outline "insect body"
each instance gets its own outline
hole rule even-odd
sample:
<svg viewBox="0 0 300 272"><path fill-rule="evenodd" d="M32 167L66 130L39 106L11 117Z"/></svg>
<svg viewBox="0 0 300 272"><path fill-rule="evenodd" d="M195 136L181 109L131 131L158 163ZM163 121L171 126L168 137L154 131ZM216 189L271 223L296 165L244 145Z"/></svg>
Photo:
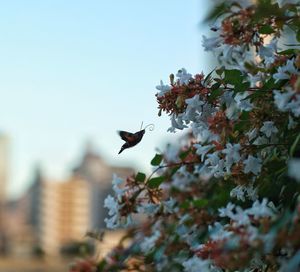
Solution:
<svg viewBox="0 0 300 272"><path fill-rule="evenodd" d="M103 241L104 235L105 234L104 230L100 230L98 231L87 231L85 236L87 236L87 237L95 239L101 242Z"/></svg>
<svg viewBox="0 0 300 272"><path fill-rule="evenodd" d="M153 130L154 126L155 125L150 124L143 129L135 133L131 133L126 131L120 131L118 132L122 140L126 141L125 142L121 148L118 154L120 154L123 150L134 146L138 144L142 139L145 133L145 129L149 126L152 126L152 129L149 130Z"/></svg>

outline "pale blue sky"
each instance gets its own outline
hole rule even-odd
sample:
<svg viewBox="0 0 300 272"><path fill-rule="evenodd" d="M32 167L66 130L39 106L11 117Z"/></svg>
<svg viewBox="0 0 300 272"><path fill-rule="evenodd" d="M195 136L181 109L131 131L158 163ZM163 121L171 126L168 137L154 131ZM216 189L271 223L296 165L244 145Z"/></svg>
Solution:
<svg viewBox="0 0 300 272"><path fill-rule="evenodd" d="M207 70L206 58L201 47L201 36L205 31L198 26L207 9L204 5L205 1L153 0L149 1L133 0L124 1L78 0L37 0L2 1L0 12L0 88L1 92L0 107L0 129L11 136L11 176L9 191L11 195L18 195L28 186L34 165L40 161L48 179L62 179L80 156L86 139L91 139L105 158L114 164L132 163L145 170L155 152L155 147L172 135L166 131L169 126L169 117L157 117L157 106L155 98L155 87L162 78L167 83L169 74L183 67L193 73ZM142 142L134 148L117 155L122 142L116 133L118 129L135 131L139 129L141 121L155 124L155 131L146 133Z"/></svg>

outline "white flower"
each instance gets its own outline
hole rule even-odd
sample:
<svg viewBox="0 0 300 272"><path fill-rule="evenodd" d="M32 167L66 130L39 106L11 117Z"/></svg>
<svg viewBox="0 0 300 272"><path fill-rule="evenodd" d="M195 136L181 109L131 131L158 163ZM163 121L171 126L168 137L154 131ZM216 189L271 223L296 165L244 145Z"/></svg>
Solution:
<svg viewBox="0 0 300 272"><path fill-rule="evenodd" d="M293 129L297 126L297 122L295 121L294 120L289 114L289 120L288 127L289 131L291 129Z"/></svg>
<svg viewBox="0 0 300 272"><path fill-rule="evenodd" d="M249 225L250 221L249 217L248 216L242 208L238 206L236 206L230 202L229 202L225 208L219 208L219 216L222 217L228 217L232 220L234 221L234 225L236 226L245 225ZM236 212L234 213L233 211L234 207Z"/></svg>
<svg viewBox="0 0 300 272"><path fill-rule="evenodd" d="M226 109L225 114L226 112L226 117L230 119L231 120L236 120L238 117L239 111L239 107L238 109L237 104L235 101L233 97L234 92L232 91L226 91L222 94L221 98L221 102L222 104L226 104Z"/></svg>
<svg viewBox="0 0 300 272"><path fill-rule="evenodd" d="M176 231L175 229L176 233L180 236L180 238L184 241L186 237L189 233L190 229L185 225L183 224L178 224L176 227Z"/></svg>
<svg viewBox="0 0 300 272"><path fill-rule="evenodd" d="M110 195L109 195L105 198L104 203L104 207L108 208L109 210L108 214L111 216L119 212L118 211L119 206L115 199L115 198Z"/></svg>
<svg viewBox="0 0 300 272"><path fill-rule="evenodd" d="M208 38L204 35L202 35L202 46L203 46L205 51L212 51L216 48L220 46L222 41L221 37L217 36L219 37Z"/></svg>
<svg viewBox="0 0 300 272"><path fill-rule="evenodd" d="M115 198L114 198L110 195L109 195L105 198L104 203L104 207L108 208L109 209L108 214L111 217L109 218L105 218L104 220L108 229L114 229L120 226L120 219L118 211L119 211L119 205L116 200Z"/></svg>
<svg viewBox="0 0 300 272"><path fill-rule="evenodd" d="M197 153L200 157L201 155L201 161L204 162L204 156L215 146L211 145L208 145L194 144L194 146L197 150L196 151L196 155Z"/></svg>
<svg viewBox="0 0 300 272"><path fill-rule="evenodd" d="M265 121L263 124L263 125L260 129L261 132L265 134L268 138L271 137L272 134L276 134L278 131L278 130L275 125L274 127L274 122L272 121Z"/></svg>
<svg viewBox="0 0 300 272"><path fill-rule="evenodd" d="M269 44L264 46L265 45L261 45L258 53L261 58L267 60L268 65L269 64L274 62L275 60L275 54L277 51L277 46L278 40L277 38L273 38Z"/></svg>
<svg viewBox="0 0 300 272"><path fill-rule="evenodd" d="M298 72L294 64L295 60L294 58L292 59L287 60L287 62L285 66L283 66L286 72L290 73L291 74L298 74Z"/></svg>
<svg viewBox="0 0 300 272"><path fill-rule="evenodd" d="M228 108L227 106L225 113L227 118L234 121L238 119L239 117L239 112L240 110L238 106L237 107L237 103L232 103Z"/></svg>
<svg viewBox="0 0 300 272"><path fill-rule="evenodd" d="M162 202L164 211L164 213L173 213L177 211L176 207L175 209L176 201L174 200L175 199L171 197L169 200L165 201Z"/></svg>
<svg viewBox="0 0 300 272"><path fill-rule="evenodd" d="M186 104L188 105L187 108L200 108L204 103L205 102L201 101L199 96L198 94L196 95L191 98L185 100Z"/></svg>
<svg viewBox="0 0 300 272"><path fill-rule="evenodd" d="M289 88L287 91L288 92L281 93L281 92L277 90L273 91L274 95L274 101L279 110L283 111L287 111L289 110L297 117L299 117L300 115L300 95L295 93L294 91Z"/></svg>
<svg viewBox="0 0 300 272"><path fill-rule="evenodd" d="M159 209L160 207L161 206L156 204L150 203L143 203L138 206L138 213L143 213L148 215L152 215L156 213Z"/></svg>
<svg viewBox="0 0 300 272"><path fill-rule="evenodd" d="M245 201L245 199L246 195L249 199L253 200L253 201L257 199L257 189L253 187L253 184L246 186L239 185L231 190L230 195L232 197L236 197L238 200Z"/></svg>
<svg viewBox="0 0 300 272"><path fill-rule="evenodd" d="M238 3L243 9L247 8L252 5L253 5L253 1L249 0L238 0L240 1L234 0L227 0L227 2L231 3L229 4L234 3Z"/></svg>
<svg viewBox="0 0 300 272"><path fill-rule="evenodd" d="M234 98L235 102L236 100L237 106L238 108L243 111L251 111L253 109L253 105L251 104L250 99L244 99L249 95L246 91L245 93L238 93Z"/></svg>
<svg viewBox="0 0 300 272"><path fill-rule="evenodd" d="M249 184L251 185L245 187L246 193L247 193L247 197L253 201L255 201L257 198L258 197L257 192L257 188L255 188L254 189L253 184Z"/></svg>
<svg viewBox="0 0 300 272"><path fill-rule="evenodd" d="M200 165L196 165L195 168L194 173L200 175L204 180L208 180L212 175L210 169L204 164L198 164Z"/></svg>
<svg viewBox="0 0 300 272"><path fill-rule="evenodd" d="M180 69L176 75L177 78L178 76L180 84L188 84L189 81L192 77L192 75L188 73L187 72L185 68L182 68L181 71Z"/></svg>
<svg viewBox="0 0 300 272"><path fill-rule="evenodd" d="M228 44L222 43L219 47L215 48L214 52L215 52L218 58L218 61L223 64L226 64L228 68L234 69L238 69L242 70L244 69L243 64L247 59L251 59L253 58L252 54L251 54L245 50L245 46L233 46Z"/></svg>
<svg viewBox="0 0 300 272"><path fill-rule="evenodd" d="M184 120L191 121L195 121L196 117L202 112L202 107L204 103L204 102L200 100L199 95L195 95L194 97L184 100L187 105L184 117Z"/></svg>
<svg viewBox="0 0 300 272"><path fill-rule="evenodd" d="M113 174L113 179L112 181L113 189L119 201L120 199L121 201L121 198L124 192L124 189L120 189L119 186L119 185L123 183L123 180L120 178L115 174Z"/></svg>
<svg viewBox="0 0 300 272"><path fill-rule="evenodd" d="M293 100L289 103L288 107L293 113L296 117L299 117L300 115L300 96L298 93Z"/></svg>
<svg viewBox="0 0 300 272"><path fill-rule="evenodd" d="M257 200L253 203L251 208L247 209L245 212L250 215L254 216L254 219L257 219L261 217L270 217L274 216L274 213L270 207L267 206L268 202L266 198L264 198L261 203Z"/></svg>
<svg viewBox="0 0 300 272"><path fill-rule="evenodd" d="M255 145L262 145L267 144L269 143L268 139L264 136L259 136L261 137L257 137L253 143Z"/></svg>
<svg viewBox="0 0 300 272"><path fill-rule="evenodd" d="M172 186L173 186L181 190L181 191L185 191L188 190L190 183L194 181L192 174L187 171L186 170L186 166L181 166L180 168L173 177L172 182Z"/></svg>
<svg viewBox="0 0 300 272"><path fill-rule="evenodd" d="M188 127L183 123L182 116L183 115L177 115L177 116L173 114L171 117L171 127L167 130L174 133L176 129L182 130Z"/></svg>
<svg viewBox="0 0 300 272"><path fill-rule="evenodd" d="M227 217L232 218L234 214L233 215L233 210L235 207L235 205L233 203L229 202L228 202L226 207L224 208L220 208L218 209L219 213L219 216L222 217Z"/></svg>
<svg viewBox="0 0 300 272"><path fill-rule="evenodd" d="M120 226L119 221L119 216L116 214L110 218L105 218L104 221L106 223L106 227L109 229L115 229L119 227Z"/></svg>
<svg viewBox="0 0 300 272"><path fill-rule="evenodd" d="M249 155L247 159L244 162L245 167L243 171L243 172L247 174L248 173L252 172L253 174L258 175L261 171L262 164L262 160L251 155Z"/></svg>
<svg viewBox="0 0 300 272"><path fill-rule="evenodd" d="M237 186L231 190L230 195L232 197L236 197L238 200L245 201L245 187L240 185Z"/></svg>
<svg viewBox="0 0 300 272"><path fill-rule="evenodd" d="M234 103L235 103L233 96L234 92L232 91L225 91L220 98L221 99L221 103L223 104L225 103L227 108L230 107L231 104Z"/></svg>
<svg viewBox="0 0 300 272"><path fill-rule="evenodd" d="M277 73L273 74L273 79L274 77L276 83L277 82L280 80L289 79L292 74L298 74L298 72L294 65L294 59L291 59L287 61L286 65L278 67Z"/></svg>
<svg viewBox="0 0 300 272"><path fill-rule="evenodd" d="M274 78L276 83L277 82L280 80L289 79L290 77L290 75L286 74L286 72L284 68L285 67L278 67L277 73L273 74L273 78Z"/></svg>
<svg viewBox="0 0 300 272"><path fill-rule="evenodd" d="M295 4L299 3L299 0L277 0L277 2L280 8L287 4Z"/></svg>
<svg viewBox="0 0 300 272"><path fill-rule="evenodd" d="M238 206L235 208L236 212L232 217L229 217L234 221L234 225L239 226L244 225L248 225L250 224L250 220L249 217L241 207Z"/></svg>
<svg viewBox="0 0 300 272"><path fill-rule="evenodd" d="M208 104L204 104L202 107L201 116L197 122L202 121L202 122L206 122L208 118L212 116L214 112L215 113L217 111L216 108Z"/></svg>
<svg viewBox="0 0 300 272"><path fill-rule="evenodd" d="M209 154L208 153L207 158L205 161L205 165L207 165L211 172L215 177L220 177L224 176L225 172L224 173L225 164L223 159L220 159L219 155L218 157L219 152L215 152L211 154Z"/></svg>
<svg viewBox="0 0 300 272"><path fill-rule="evenodd" d="M184 271L187 272L198 272L203 271L203 272L207 271L211 271L210 266L210 261L206 260L203 260L197 257L198 256L193 256L193 257L184 262L183 263Z"/></svg>
<svg viewBox="0 0 300 272"><path fill-rule="evenodd" d="M193 133L194 135L197 139L199 143L207 143L213 141L219 141L219 135L215 134L214 134L209 130L208 126L201 124L197 123L193 123L192 126Z"/></svg>
<svg viewBox="0 0 300 272"><path fill-rule="evenodd" d="M293 178L297 180L297 182L300 182L300 158L293 158L288 161L288 175Z"/></svg>
<svg viewBox="0 0 300 272"><path fill-rule="evenodd" d="M149 237L145 237L143 241L140 245L141 249L144 253L147 253L153 249L154 249L155 243L159 238L161 235L160 231L156 230L153 235Z"/></svg>
<svg viewBox="0 0 300 272"><path fill-rule="evenodd" d="M291 90L287 90L289 91L282 93L282 92L278 90L274 90L273 92L274 96L274 101L276 105L279 110L284 111L288 110L288 104L290 100L294 94L295 93Z"/></svg>
<svg viewBox="0 0 300 272"><path fill-rule="evenodd" d="M175 144L167 144L167 145L164 152L164 157L166 161L171 162L178 162L179 160L178 154L179 154L180 149L180 145L178 145L174 143Z"/></svg>
<svg viewBox="0 0 300 272"><path fill-rule="evenodd" d="M219 240L228 239L231 235L232 237L233 232L225 230L223 224L222 226L219 222L215 222L213 226L209 225L209 235L210 239L215 240Z"/></svg>
<svg viewBox="0 0 300 272"><path fill-rule="evenodd" d="M226 145L226 149L225 149L221 152L224 154L226 154L225 159L225 164L227 171L229 171L233 163L235 163L239 161L240 159L240 153L239 155L240 148L240 144L236 144L232 145L231 143L227 143Z"/></svg>
<svg viewBox="0 0 300 272"><path fill-rule="evenodd" d="M156 89L160 91L158 94L158 97L164 96L163 95L171 90L171 87L168 85L164 85L162 79L160 82L160 85L156 86Z"/></svg>
<svg viewBox="0 0 300 272"><path fill-rule="evenodd" d="M257 87L257 84L262 81L263 77L263 74L260 72L256 73L258 74L253 75L249 73L248 72L248 77L250 84L251 87Z"/></svg>

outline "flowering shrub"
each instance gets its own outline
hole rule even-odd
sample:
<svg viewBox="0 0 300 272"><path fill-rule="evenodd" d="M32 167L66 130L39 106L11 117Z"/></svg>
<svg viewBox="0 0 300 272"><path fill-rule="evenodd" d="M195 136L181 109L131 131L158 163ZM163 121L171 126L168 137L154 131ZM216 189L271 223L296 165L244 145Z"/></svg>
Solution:
<svg viewBox="0 0 300 272"><path fill-rule="evenodd" d="M108 196L104 204L109 210L109 217L105 220L109 228L129 227L126 238L132 239L129 247L121 244L99 263L99 271L255 271L300 271L300 74L300 1L284 0L258 0L255 5L250 1L237 1L232 0L219 3L210 14L208 20L214 23L212 30L216 36L212 38L203 37L203 47L212 52L221 64L208 75L200 74L192 75L182 68L176 75L170 74L170 83L166 85L161 81L156 96L160 114L167 113L171 119L169 131L188 130L187 136L178 144L169 145L163 154L156 154L151 163L155 169L149 177L140 172L124 181L114 176L113 182L114 196ZM135 223L134 214L143 214L146 219L140 224ZM295 38L296 42L290 42L290 38Z"/></svg>

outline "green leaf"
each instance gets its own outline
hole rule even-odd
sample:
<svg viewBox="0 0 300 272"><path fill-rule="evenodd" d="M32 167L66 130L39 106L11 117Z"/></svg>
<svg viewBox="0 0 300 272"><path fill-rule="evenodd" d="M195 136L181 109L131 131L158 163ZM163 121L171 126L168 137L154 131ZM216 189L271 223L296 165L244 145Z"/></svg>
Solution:
<svg viewBox="0 0 300 272"><path fill-rule="evenodd" d="M204 207L208 205L208 200L206 199L197 199L192 201L194 207L200 208Z"/></svg>
<svg viewBox="0 0 300 272"><path fill-rule="evenodd" d="M181 108L184 104L185 103L185 99L181 96L178 96L176 100L175 105L178 107L176 108Z"/></svg>
<svg viewBox="0 0 300 272"><path fill-rule="evenodd" d="M190 149L185 151L184 151L179 154L179 158L182 160L183 160L189 155L190 151Z"/></svg>
<svg viewBox="0 0 300 272"><path fill-rule="evenodd" d="M296 34L296 38L298 42L299 41L300 43L300 29L299 29Z"/></svg>
<svg viewBox="0 0 300 272"><path fill-rule="evenodd" d="M278 52L279 55L293 55L299 53L299 50L297 49L289 49L282 51ZM299 46L299 44L297 45L298 44L293 45L290 44L286 46Z"/></svg>
<svg viewBox="0 0 300 272"><path fill-rule="evenodd" d="M300 133L299 133L292 145L290 149L290 155L292 158L294 154L297 146L300 140Z"/></svg>
<svg viewBox="0 0 300 272"><path fill-rule="evenodd" d="M155 177L150 179L148 182L148 187L152 189L157 188L159 187L161 183L165 180L165 177L163 176L158 176L160 177Z"/></svg>
<svg viewBox="0 0 300 272"><path fill-rule="evenodd" d="M216 74L220 76L223 74L224 70L224 68L222 67L218 69L216 69Z"/></svg>
<svg viewBox="0 0 300 272"><path fill-rule="evenodd" d="M180 204L179 207L183 209L188 209L190 206L190 202L187 200L186 200Z"/></svg>
<svg viewBox="0 0 300 272"><path fill-rule="evenodd" d="M172 168L170 176L173 176L178 170L179 168L180 170L180 166L176 166Z"/></svg>
<svg viewBox="0 0 300 272"><path fill-rule="evenodd" d="M225 13L227 10L228 12L228 8L225 2L224 3L220 3L222 4L216 6L212 9L204 20L204 23L206 23L213 20L217 18L221 15Z"/></svg>
<svg viewBox="0 0 300 272"><path fill-rule="evenodd" d="M238 81L236 85L235 83L235 93L241 92L245 92L250 86L250 83L248 82L241 82L240 84Z"/></svg>
<svg viewBox="0 0 300 272"><path fill-rule="evenodd" d="M209 102L213 102L215 99L223 94L223 90L221 89L215 89L217 90L213 90L211 91L209 96L208 99Z"/></svg>
<svg viewBox="0 0 300 272"><path fill-rule="evenodd" d="M100 271L105 271L105 268L107 264L107 262L104 258L99 264L98 262L97 271L102 272Z"/></svg>
<svg viewBox="0 0 300 272"><path fill-rule="evenodd" d="M269 25L265 25L261 27L258 31L260 34L270 34L275 32L271 26Z"/></svg>
<svg viewBox="0 0 300 272"><path fill-rule="evenodd" d="M225 70L224 82L225 81L227 83L235 86L236 85L241 85L243 82L243 75L241 71L236 69L231 69L233 70Z"/></svg>
<svg viewBox="0 0 300 272"><path fill-rule="evenodd" d="M135 178L136 181L141 182L141 183L145 181L146 175L144 173L138 172Z"/></svg>
<svg viewBox="0 0 300 272"><path fill-rule="evenodd" d="M206 82L210 80L211 76L211 75L215 70L214 68L206 77L203 82L203 84L204 86Z"/></svg>
<svg viewBox="0 0 300 272"><path fill-rule="evenodd" d="M269 90L274 88L275 86L275 79L272 77L270 77L268 81L266 81L262 88L264 90Z"/></svg>
<svg viewBox="0 0 300 272"><path fill-rule="evenodd" d="M219 82L214 83L211 87L211 90L216 90L220 87L221 83Z"/></svg>
<svg viewBox="0 0 300 272"><path fill-rule="evenodd" d="M271 231L276 233L280 230L286 225L290 222L291 222L292 214L289 210L286 210L284 213L277 222L274 223L271 229Z"/></svg>
<svg viewBox="0 0 300 272"><path fill-rule="evenodd" d="M156 166L158 166L161 162L163 158L164 157L160 154L156 154L152 160L151 161L151 165Z"/></svg>
<svg viewBox="0 0 300 272"><path fill-rule="evenodd" d="M249 124L249 112L243 111L240 116L238 120L234 126L234 131L238 131L241 132L246 128L248 128Z"/></svg>

